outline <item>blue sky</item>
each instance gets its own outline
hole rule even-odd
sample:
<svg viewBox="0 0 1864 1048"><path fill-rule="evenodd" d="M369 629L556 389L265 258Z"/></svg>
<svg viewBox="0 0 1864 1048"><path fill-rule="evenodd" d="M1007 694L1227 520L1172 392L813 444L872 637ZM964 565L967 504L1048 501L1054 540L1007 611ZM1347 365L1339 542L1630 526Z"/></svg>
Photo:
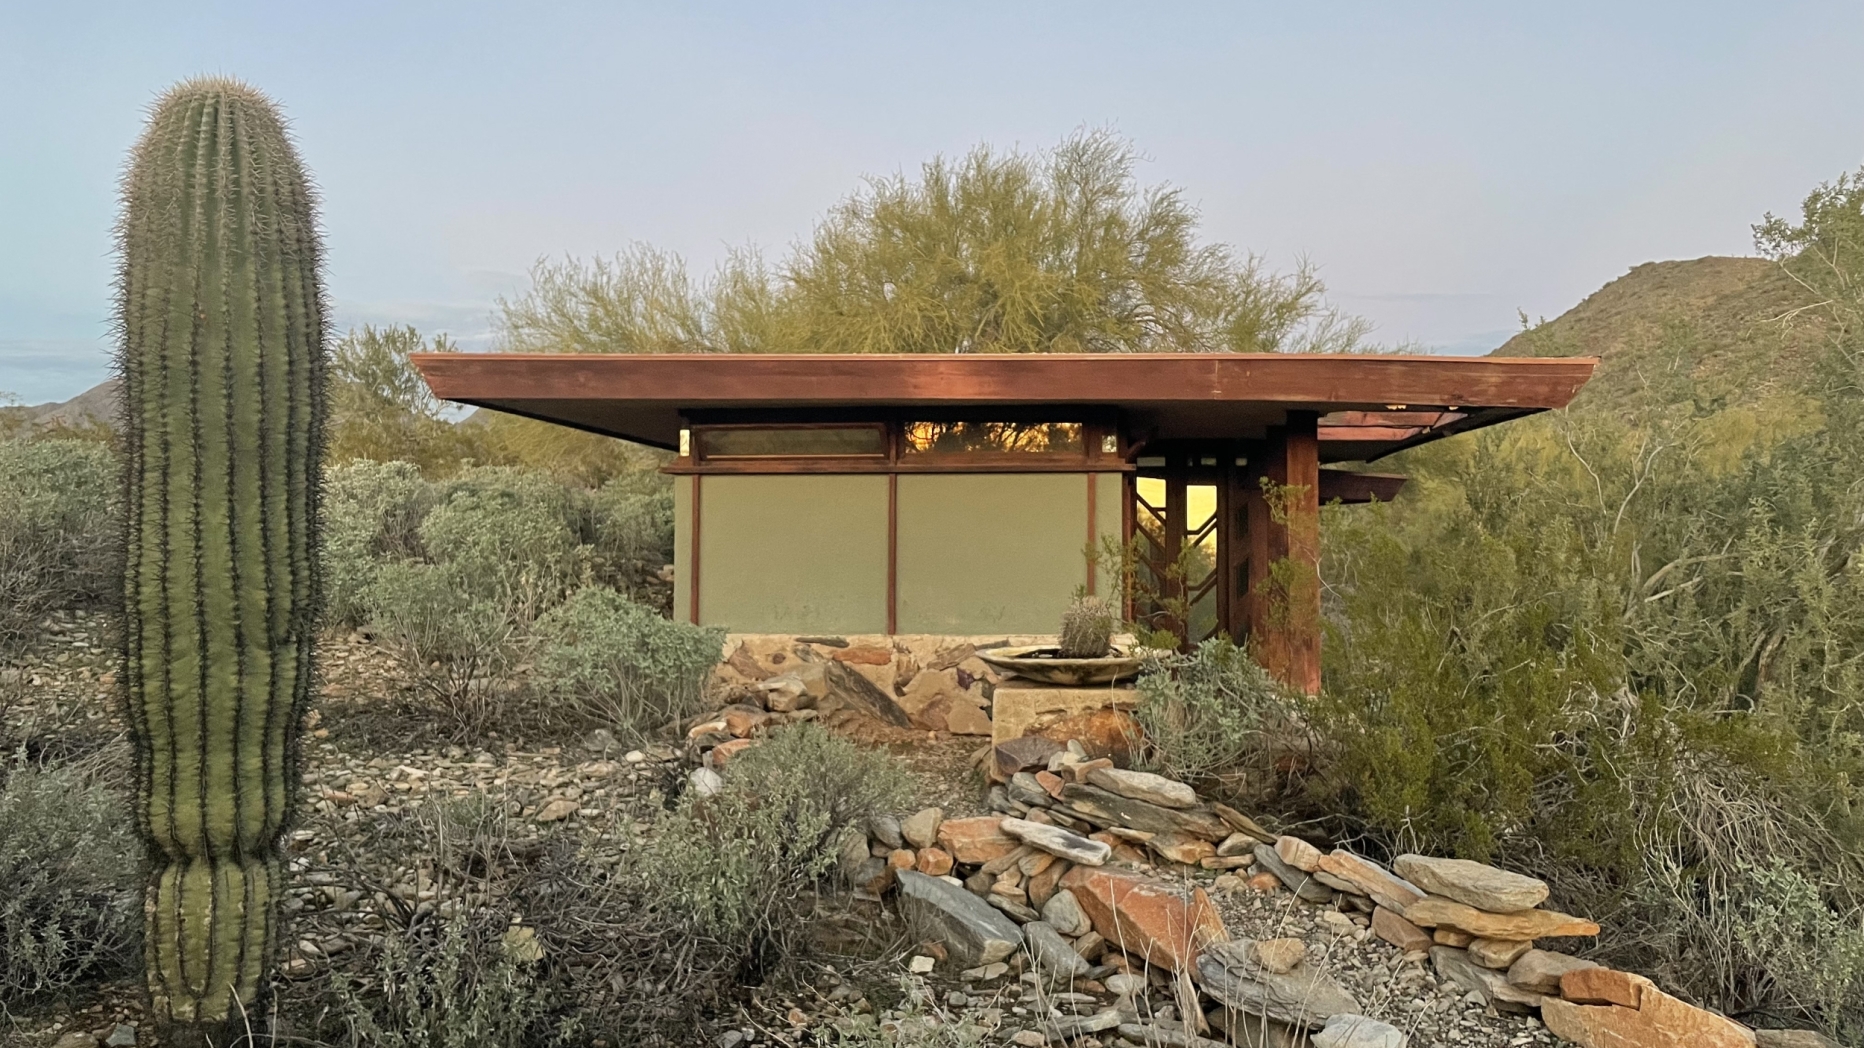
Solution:
<svg viewBox="0 0 1864 1048"><path fill-rule="evenodd" d="M1142 177L1177 184L1204 210L1206 235L1286 264L1303 255L1320 265L1339 305L1374 320L1379 338L1472 353L1494 347L1514 329L1517 311L1552 316L1641 261L1750 251L1749 224L1864 159L1864 3L1369 4L825 3L55 3L0 1L0 254L0 386L29 402L67 398L103 378L107 361L115 181L148 102L173 80L203 71L244 76L283 103L322 192L336 323L409 322L484 346L494 297L521 290L536 257L609 253L637 239L681 251L702 271L734 244L755 243L778 255L865 174L890 173L980 142L1040 148L1085 125L1117 128L1150 156Z"/></svg>

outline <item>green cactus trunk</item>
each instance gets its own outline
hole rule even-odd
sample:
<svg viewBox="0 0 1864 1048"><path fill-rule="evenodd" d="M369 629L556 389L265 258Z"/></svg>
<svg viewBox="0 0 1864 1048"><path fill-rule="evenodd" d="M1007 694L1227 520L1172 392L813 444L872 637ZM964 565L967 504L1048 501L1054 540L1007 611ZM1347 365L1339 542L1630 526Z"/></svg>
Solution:
<svg viewBox="0 0 1864 1048"><path fill-rule="evenodd" d="M150 853L144 961L157 1021L201 1029L238 1019L261 992L272 962L283 877L279 843L294 801L297 725L312 689L316 574L317 481L322 438L325 319L318 269L321 252L308 180L271 101L235 80L197 79L176 86L157 103L124 182L119 285L120 370L124 383L125 502L124 687L138 760L139 819Z"/></svg>

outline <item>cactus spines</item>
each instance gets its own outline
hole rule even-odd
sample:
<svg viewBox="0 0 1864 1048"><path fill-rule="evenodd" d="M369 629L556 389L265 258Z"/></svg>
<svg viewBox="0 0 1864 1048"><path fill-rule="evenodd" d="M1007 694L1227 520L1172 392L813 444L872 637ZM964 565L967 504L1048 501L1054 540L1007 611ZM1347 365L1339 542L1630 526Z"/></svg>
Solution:
<svg viewBox="0 0 1864 1048"><path fill-rule="evenodd" d="M1073 600L1063 615L1059 643L1059 655L1064 658L1099 658L1107 656L1111 650L1111 639L1115 626L1115 620L1111 606L1105 601L1093 596L1080 596Z"/></svg>
<svg viewBox="0 0 1864 1048"><path fill-rule="evenodd" d="M156 103L124 178L118 240L118 368L124 383L124 691L138 763L138 817L151 862L146 898L145 964L155 1020L201 1031L250 1011L272 961L282 877L279 843L292 805L298 722L312 690L316 578L317 477L322 444L325 314L318 270L321 253L310 186L279 115L269 99L238 81L206 77L177 84Z"/></svg>

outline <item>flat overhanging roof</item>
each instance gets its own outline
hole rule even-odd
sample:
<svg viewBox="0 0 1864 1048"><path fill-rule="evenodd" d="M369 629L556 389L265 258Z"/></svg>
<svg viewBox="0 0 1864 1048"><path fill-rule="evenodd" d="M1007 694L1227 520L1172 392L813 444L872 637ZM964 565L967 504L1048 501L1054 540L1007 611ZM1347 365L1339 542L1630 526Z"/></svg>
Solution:
<svg viewBox="0 0 1864 1048"><path fill-rule="evenodd" d="M410 357L437 397L671 449L686 418L711 412L767 412L826 417L856 413L1038 412L1049 415L1117 411L1135 440L1259 439L1294 412L1319 413L1322 457L1329 461L1370 460L1423 441L1566 405L1590 377L1598 358L1517 358L1369 355L1233 354L801 355L712 354L620 355L427 353Z"/></svg>

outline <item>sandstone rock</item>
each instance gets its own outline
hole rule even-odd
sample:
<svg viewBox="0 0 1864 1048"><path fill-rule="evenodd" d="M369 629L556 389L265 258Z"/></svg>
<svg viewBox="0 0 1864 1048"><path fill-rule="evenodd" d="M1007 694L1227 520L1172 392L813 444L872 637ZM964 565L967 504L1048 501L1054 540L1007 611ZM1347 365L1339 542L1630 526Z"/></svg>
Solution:
<svg viewBox="0 0 1864 1048"><path fill-rule="evenodd" d="M883 859L875 857L868 857L847 876L850 884L857 892L864 892L871 896L878 897L894 884L896 870Z"/></svg>
<svg viewBox="0 0 1864 1048"><path fill-rule="evenodd" d="M1556 995L1561 993L1561 978L1568 972L1584 968L1598 967L1594 963L1560 952L1529 949L1508 968L1507 977L1511 984L1533 992Z"/></svg>
<svg viewBox="0 0 1864 1048"><path fill-rule="evenodd" d="M1534 909L1546 900L1549 890L1543 881L1468 860L1436 858L1407 853L1394 860L1393 868L1396 873L1427 893L1447 898L1491 913L1510 913Z"/></svg>
<svg viewBox="0 0 1864 1048"><path fill-rule="evenodd" d="M1435 943L1460 949L1465 948L1474 940L1475 936L1457 929L1445 927L1439 927L1432 930L1432 939Z"/></svg>
<svg viewBox="0 0 1864 1048"><path fill-rule="evenodd" d="M1229 1048L1227 1043L1195 1034L1181 1029L1175 1022L1169 1026L1157 1021L1149 1024L1145 1023L1121 1022L1117 1029L1126 1043L1143 1045L1147 1048Z"/></svg>
<svg viewBox="0 0 1864 1048"><path fill-rule="evenodd" d="M1252 875L1245 880L1245 885L1252 890L1264 894L1269 894L1280 890L1284 885L1282 880L1276 873L1264 871Z"/></svg>
<svg viewBox="0 0 1864 1048"><path fill-rule="evenodd" d="M580 805L577 801L563 798L559 798L549 801L535 815L536 822L545 823L559 821L566 819L577 811Z"/></svg>
<svg viewBox="0 0 1864 1048"><path fill-rule="evenodd" d="M714 770L721 770L735 757L744 751L757 745L759 740L747 738L735 738L716 746L707 752L706 763Z"/></svg>
<svg viewBox="0 0 1864 1048"><path fill-rule="evenodd" d="M1161 833L1153 836L1146 843L1147 847L1167 861L1188 865L1197 865L1205 859L1215 857L1215 847L1208 841L1176 833Z"/></svg>
<svg viewBox="0 0 1864 1048"><path fill-rule="evenodd" d="M944 813L941 808L932 807L923 809L899 823L899 832L906 844L914 848L932 847L937 839L939 830L944 818Z"/></svg>
<svg viewBox="0 0 1864 1048"><path fill-rule="evenodd" d="M1113 763L1130 763L1134 748L1143 735L1143 730L1131 713L1118 709L1100 709L1066 716L1050 721L1040 718L1030 732L1060 742L1078 742L1090 757L1107 759Z"/></svg>
<svg viewBox="0 0 1864 1048"><path fill-rule="evenodd" d="M1023 859L1035 854L1038 850L1027 844L1019 844L1011 851L986 861L980 871L990 875L994 878L1018 866Z"/></svg>
<svg viewBox="0 0 1864 1048"><path fill-rule="evenodd" d="M1039 969L1054 979L1078 979L1086 976L1090 966L1062 937L1054 927L1040 919L1023 925L1024 944Z"/></svg>
<svg viewBox="0 0 1864 1048"><path fill-rule="evenodd" d="M890 851L886 859L887 865L895 870L911 869L915 868L917 861L916 853L910 849L895 849Z"/></svg>
<svg viewBox="0 0 1864 1048"><path fill-rule="evenodd" d="M1281 857L1276 848L1266 844L1258 844L1255 853L1258 863L1269 873L1273 874L1290 890L1295 892L1299 898L1312 903L1325 903L1331 901L1334 894L1332 890L1317 882L1308 874L1289 865Z"/></svg>
<svg viewBox="0 0 1864 1048"><path fill-rule="evenodd" d="M1018 848L1018 841L1004 833L1001 827L1003 819L996 816L981 816L973 818L946 820L941 823L937 831L937 845L951 854L958 863L967 864L986 863L1012 854Z"/></svg>
<svg viewBox="0 0 1864 1048"><path fill-rule="evenodd" d="M1318 859L1318 869L1349 884L1348 890L1370 898L1379 905L1403 915L1408 906L1424 897L1424 893L1376 863L1342 849L1338 849Z"/></svg>
<svg viewBox="0 0 1864 1048"><path fill-rule="evenodd" d="M1251 818L1223 804L1212 802L1211 807L1216 814L1235 831L1249 835L1261 843L1273 844L1277 840L1277 835L1270 833Z"/></svg>
<svg viewBox="0 0 1864 1048"><path fill-rule="evenodd" d="M1275 974L1286 974L1305 962L1307 955L1307 946L1304 941L1295 937L1255 941L1256 960L1262 967Z"/></svg>
<svg viewBox="0 0 1864 1048"><path fill-rule="evenodd" d="M889 648L863 645L840 648L832 653L831 659L838 662L877 666L888 665L894 661L894 652Z"/></svg>
<svg viewBox="0 0 1864 1048"><path fill-rule="evenodd" d="M908 728L913 726L910 718L888 691L884 691L854 667L842 662L823 663L828 695L816 702L819 709L849 709L895 727Z"/></svg>
<svg viewBox="0 0 1864 1048"><path fill-rule="evenodd" d="M1392 910L1379 906L1374 909L1371 920L1371 929L1376 935L1405 952L1427 952L1433 943L1431 935Z"/></svg>
<svg viewBox="0 0 1864 1048"><path fill-rule="evenodd" d="M730 705L721 710L718 718L724 722L726 731L735 738L742 739L749 736L769 723L772 715L761 708L747 705Z"/></svg>
<svg viewBox="0 0 1864 1048"><path fill-rule="evenodd" d="M920 872L930 876L942 877L950 873L954 866L953 856L944 850L935 847L918 850L914 867Z"/></svg>
<svg viewBox="0 0 1864 1048"><path fill-rule="evenodd" d="M1050 853L1087 866L1103 865L1113 850L1104 843L1091 840L1057 826L1047 826L1021 819L1007 818L1000 821L1002 833Z"/></svg>
<svg viewBox="0 0 1864 1048"><path fill-rule="evenodd" d="M1587 1004L1546 996L1541 1006L1542 1020L1552 1033L1585 1048L1753 1048L1757 1042L1755 1034L1739 1024L1676 999L1644 981L1640 984L1628 981L1618 983L1613 990L1628 991L1635 985L1635 994L1624 992L1621 996L1637 996L1638 1005ZM1566 981L1606 969L1584 969L1568 973L1562 980L1563 988ZM1604 987L1608 981L1593 976L1590 981Z"/></svg>
<svg viewBox="0 0 1864 1048"><path fill-rule="evenodd" d="M1507 970L1517 960L1533 947L1532 941L1502 940L1476 937L1466 948L1472 961L1489 969Z"/></svg>
<svg viewBox="0 0 1864 1048"><path fill-rule="evenodd" d="M1043 870L1032 875L1024 887L1031 905L1043 906L1057 893L1059 881L1074 865L1066 860L1059 860Z"/></svg>
<svg viewBox="0 0 1864 1048"><path fill-rule="evenodd" d="M1520 940L1560 937L1596 936L1600 930L1595 922L1554 911L1527 910L1504 914L1488 912L1448 899L1430 896L1407 907L1405 917L1421 927L1447 926L1481 938Z"/></svg>
<svg viewBox="0 0 1864 1048"><path fill-rule="evenodd" d="M1198 864L1201 868L1216 870L1233 870L1247 868L1255 863L1255 858L1253 854L1246 854L1231 857L1209 856L1200 860Z"/></svg>
<svg viewBox="0 0 1864 1048"><path fill-rule="evenodd" d="M1037 921L1040 916L1021 899L993 892L983 897L986 903L1008 915L1019 925Z"/></svg>
<svg viewBox="0 0 1864 1048"><path fill-rule="evenodd" d="M1509 984L1503 973L1478 965L1468 958L1467 951L1445 946L1433 946L1430 951L1431 960L1440 977L1456 984L1466 990L1480 994L1485 1001L1499 1010L1519 1013L1541 1005L1542 996Z"/></svg>
<svg viewBox="0 0 1864 1048"><path fill-rule="evenodd" d="M1090 772L1087 779L1089 783L1119 795L1169 808L1185 809L1194 807L1200 802L1196 792L1188 785L1152 773L1110 768L1097 768Z"/></svg>
<svg viewBox="0 0 1864 1048"><path fill-rule="evenodd" d="M890 815L878 815L869 819L867 825L868 835L892 848L898 848L904 846L900 820Z"/></svg>
<svg viewBox="0 0 1864 1048"><path fill-rule="evenodd" d="M1105 687L1085 688L1059 687L1011 678L996 686L992 699L997 727L992 739L999 743L1021 737L1042 735L1063 743L1069 738L1081 738L1085 750L1093 750L1085 737L1065 734L1056 739L1055 729L1079 728L1096 713L1103 710L1116 713L1135 708L1139 699L1136 690L1130 687ZM980 659L976 667L984 668Z"/></svg>
<svg viewBox="0 0 1864 1048"><path fill-rule="evenodd" d="M942 943L959 962L967 966L984 965L1004 960L1022 943L1022 934L1016 925L977 897L940 879L911 871L898 873L900 910L919 935Z"/></svg>
<svg viewBox="0 0 1864 1048"><path fill-rule="evenodd" d="M1810 1030L1786 1030L1771 1029L1754 1031L1756 1042L1759 1048L1843 1048L1839 1043L1818 1032Z"/></svg>
<svg viewBox="0 0 1864 1048"><path fill-rule="evenodd" d="M989 776L992 782L1007 783L1016 772L1045 768L1049 757L1063 748L1062 743L1038 736L1024 736L1007 740L992 747L990 758Z"/></svg>
<svg viewBox="0 0 1864 1048"><path fill-rule="evenodd" d="M1050 799L1057 801L1061 800L1062 789L1066 781L1052 771L1044 770L1034 773L1037 784L1048 794Z"/></svg>
<svg viewBox="0 0 1864 1048"><path fill-rule="evenodd" d="M1311 1036L1310 1040L1314 1048L1406 1048L1408 1037L1398 1028L1363 1016L1340 1014L1330 1018L1325 1027Z"/></svg>
<svg viewBox="0 0 1864 1048"><path fill-rule="evenodd" d="M992 734L992 721L989 713L975 703L968 700L953 701L945 713L946 730L953 735L986 736Z"/></svg>
<svg viewBox="0 0 1864 1048"><path fill-rule="evenodd" d="M1098 933L1110 943L1171 972L1183 972L1191 968L1200 950L1229 936L1216 908L1200 888L1185 897L1156 882L1128 874L1077 865L1062 879L1061 885L1070 890Z"/></svg>
<svg viewBox="0 0 1864 1048"><path fill-rule="evenodd" d="M1074 783L1085 783L1088 776L1096 769L1106 767L1115 767L1114 762L1107 758L1098 758L1087 761L1078 761L1068 764L1064 769L1051 769L1059 772L1065 770Z"/></svg>
<svg viewBox="0 0 1864 1048"><path fill-rule="evenodd" d="M1290 867L1308 873L1312 873L1319 869L1322 855L1318 848L1303 840L1285 835L1278 838L1274 843L1275 853Z"/></svg>
<svg viewBox="0 0 1864 1048"><path fill-rule="evenodd" d="M1011 799L1033 807L1042 807L1050 803L1053 799L1032 773L1025 771L1014 773L1006 787L1006 792Z"/></svg>
<svg viewBox="0 0 1864 1048"><path fill-rule="evenodd" d="M1258 843L1257 839L1246 833L1240 831L1230 835L1217 845L1216 855L1220 857L1231 857L1245 855L1253 856L1254 846Z"/></svg>
<svg viewBox="0 0 1864 1048"><path fill-rule="evenodd" d="M1316 969L1303 965L1281 974L1269 970L1259 962L1253 940L1237 939L1211 946L1199 955L1196 970L1205 993L1227 1007L1299 1026L1320 1027L1337 1014L1360 1014L1360 1004L1337 982Z"/></svg>
<svg viewBox="0 0 1864 1048"><path fill-rule="evenodd" d="M1154 833L1176 832L1213 841L1222 839L1229 834L1223 821L1206 809L1172 809L1125 797L1082 782L1064 785L1063 798L1070 810L1099 825L1117 825Z"/></svg>
<svg viewBox="0 0 1864 1048"><path fill-rule="evenodd" d="M1576 968L1561 976L1560 995L1566 1000L1581 1004L1613 1004L1635 1009L1639 1008L1645 993L1656 989L1655 984L1644 976L1597 966L1589 968Z"/></svg>

